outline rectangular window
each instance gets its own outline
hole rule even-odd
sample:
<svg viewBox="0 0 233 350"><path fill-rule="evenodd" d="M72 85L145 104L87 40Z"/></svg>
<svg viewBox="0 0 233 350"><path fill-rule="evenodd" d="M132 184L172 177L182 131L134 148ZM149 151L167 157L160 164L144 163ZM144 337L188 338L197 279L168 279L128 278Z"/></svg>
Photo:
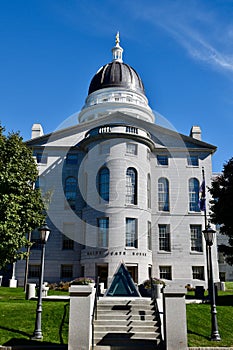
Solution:
<svg viewBox="0 0 233 350"><path fill-rule="evenodd" d="M61 265L61 278L65 278L69 279L73 278L73 265L69 264L63 264L65 265Z"/></svg>
<svg viewBox="0 0 233 350"><path fill-rule="evenodd" d="M203 251L202 242L202 226L200 225L190 225L190 229L191 243L191 251L201 252Z"/></svg>
<svg viewBox="0 0 233 350"><path fill-rule="evenodd" d="M163 224L159 224L159 250L164 251L170 251L170 225Z"/></svg>
<svg viewBox="0 0 233 350"><path fill-rule="evenodd" d="M187 159L188 166L198 166L199 164L199 160L198 156L191 155L193 156L188 156Z"/></svg>
<svg viewBox="0 0 233 350"><path fill-rule="evenodd" d="M101 218L97 219L98 231L98 246L101 247L108 247L108 243L109 229L109 218L104 217L106 218Z"/></svg>
<svg viewBox="0 0 233 350"><path fill-rule="evenodd" d="M64 234L63 236L62 245L62 249L65 250L73 250L74 248L74 241L66 236Z"/></svg>
<svg viewBox="0 0 233 350"><path fill-rule="evenodd" d="M40 274L40 265L37 265L29 264L28 274L28 278L39 278Z"/></svg>
<svg viewBox="0 0 233 350"><path fill-rule="evenodd" d="M172 280L172 270L171 266L159 266L160 275L160 279L163 279Z"/></svg>
<svg viewBox="0 0 233 350"><path fill-rule="evenodd" d="M130 155L137 155L137 145L133 143L127 143L126 146L126 153Z"/></svg>
<svg viewBox="0 0 233 350"><path fill-rule="evenodd" d="M157 165L168 166L168 156L166 155L157 155Z"/></svg>
<svg viewBox="0 0 233 350"><path fill-rule="evenodd" d="M37 152L33 155L37 158L36 159L37 164L47 164L47 159L48 157L46 153L42 152Z"/></svg>
<svg viewBox="0 0 233 350"><path fill-rule="evenodd" d="M42 247L40 232L38 230L34 230L31 235L31 241L33 244L30 249L33 250L40 250Z"/></svg>
<svg viewBox="0 0 233 350"><path fill-rule="evenodd" d="M126 218L126 247L132 247L137 248L137 219L133 218Z"/></svg>
<svg viewBox="0 0 233 350"><path fill-rule="evenodd" d="M204 280L204 267L202 266L192 266L192 271L193 279Z"/></svg>
<svg viewBox="0 0 233 350"><path fill-rule="evenodd" d="M69 165L77 165L78 163L78 154L76 153L67 153L66 158L66 164Z"/></svg>
<svg viewBox="0 0 233 350"><path fill-rule="evenodd" d="M148 250L152 250L152 236L151 223L152 222L148 221L148 241L147 239L148 245Z"/></svg>

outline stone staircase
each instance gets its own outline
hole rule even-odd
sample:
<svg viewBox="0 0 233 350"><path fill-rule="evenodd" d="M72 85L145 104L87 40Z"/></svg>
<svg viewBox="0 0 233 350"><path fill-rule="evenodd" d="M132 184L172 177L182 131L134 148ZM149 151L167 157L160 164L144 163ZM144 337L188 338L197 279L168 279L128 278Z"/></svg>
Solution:
<svg viewBox="0 0 233 350"><path fill-rule="evenodd" d="M94 323L94 350L114 350L141 349L145 350L162 349L161 333L160 328L160 323L153 304L149 298L129 298L108 297L98 300L97 307L97 318Z"/></svg>

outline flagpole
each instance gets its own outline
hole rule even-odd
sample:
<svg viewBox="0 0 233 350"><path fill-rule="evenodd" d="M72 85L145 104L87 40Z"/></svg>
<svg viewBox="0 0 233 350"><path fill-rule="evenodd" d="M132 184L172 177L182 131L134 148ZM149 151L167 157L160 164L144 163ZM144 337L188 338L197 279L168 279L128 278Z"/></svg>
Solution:
<svg viewBox="0 0 233 350"><path fill-rule="evenodd" d="M207 230L208 225L206 205L206 194L205 171L203 166L202 169L202 185L204 185L204 190L205 196L204 200L205 200L203 211L204 211L204 220L205 230ZM206 253L207 269L208 287L208 296L210 299L210 290L211 292L210 286L210 282L209 284L210 278L210 262L209 251L207 245L206 246Z"/></svg>

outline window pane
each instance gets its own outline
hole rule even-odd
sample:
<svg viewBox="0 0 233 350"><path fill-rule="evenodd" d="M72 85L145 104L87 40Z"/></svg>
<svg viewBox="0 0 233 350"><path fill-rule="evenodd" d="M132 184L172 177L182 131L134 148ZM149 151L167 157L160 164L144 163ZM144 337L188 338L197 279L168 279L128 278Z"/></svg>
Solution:
<svg viewBox="0 0 233 350"><path fill-rule="evenodd" d="M151 227L151 223L152 222L148 221L148 249L151 250L152 250L152 236Z"/></svg>
<svg viewBox="0 0 233 350"><path fill-rule="evenodd" d="M203 252L202 241L202 226L200 225L190 225L191 244L191 251Z"/></svg>
<svg viewBox="0 0 233 350"><path fill-rule="evenodd" d="M126 204L137 204L137 173L135 169L133 168L128 168L126 172Z"/></svg>
<svg viewBox="0 0 233 350"><path fill-rule="evenodd" d="M151 181L150 174L148 174L147 179L147 204L148 208L151 208Z"/></svg>
<svg viewBox="0 0 233 350"><path fill-rule="evenodd" d="M133 155L137 155L137 145L133 143L127 143L126 153L129 154Z"/></svg>
<svg viewBox="0 0 233 350"><path fill-rule="evenodd" d="M168 156L166 155L157 155L157 164L160 165L166 165L167 167L168 163Z"/></svg>
<svg viewBox="0 0 233 350"><path fill-rule="evenodd" d="M169 211L169 184L167 179L165 178L160 178L158 181L158 210L161 211Z"/></svg>
<svg viewBox="0 0 233 350"><path fill-rule="evenodd" d="M204 267L202 266L193 266L192 269L193 279L205 280L204 279Z"/></svg>
<svg viewBox="0 0 233 350"><path fill-rule="evenodd" d="M136 219L132 218L126 218L126 247L137 247L137 234Z"/></svg>
<svg viewBox="0 0 233 350"><path fill-rule="evenodd" d="M99 170L98 179L98 184L99 194L102 199L106 201L109 201L109 169L106 167L103 168Z"/></svg>
<svg viewBox="0 0 233 350"><path fill-rule="evenodd" d="M172 280L172 271L171 266L161 266L159 267L160 273L160 278L163 279Z"/></svg>
<svg viewBox="0 0 233 350"><path fill-rule="evenodd" d="M189 210L191 211L198 212L200 211L199 204L199 182L196 178L192 178L190 179L189 180Z"/></svg>
<svg viewBox="0 0 233 350"><path fill-rule="evenodd" d="M168 225L159 225L159 250L166 251L170 251L170 226Z"/></svg>
<svg viewBox="0 0 233 350"><path fill-rule="evenodd" d="M61 265L61 278L66 278L70 279L73 278L73 265L72 265L66 264L68 265Z"/></svg>
<svg viewBox="0 0 233 350"><path fill-rule="evenodd" d="M78 154L72 153L68 153L66 156L66 164L73 165L79 164L78 163Z"/></svg>
<svg viewBox="0 0 233 350"><path fill-rule="evenodd" d="M188 165L191 166L197 166L199 165L199 161L198 156L188 156L187 159Z"/></svg>
<svg viewBox="0 0 233 350"><path fill-rule="evenodd" d="M39 278L40 274L40 265L37 265L29 264L28 277L29 278Z"/></svg>
<svg viewBox="0 0 233 350"><path fill-rule="evenodd" d="M42 152L37 152L35 153L36 161L38 164L47 164L47 154Z"/></svg>
<svg viewBox="0 0 233 350"><path fill-rule="evenodd" d="M74 209L75 209L75 205L77 190L77 179L73 177L68 177L65 181L65 196L70 205L71 208Z"/></svg>
<svg viewBox="0 0 233 350"><path fill-rule="evenodd" d="M109 218L99 218L101 219L96 219L98 220L97 225L98 223L98 246L101 247L108 247L108 241L109 223Z"/></svg>
<svg viewBox="0 0 233 350"><path fill-rule="evenodd" d="M30 249L33 250L40 250L42 248L41 237L40 232L38 230L34 230L31 235L31 241L33 244Z"/></svg>

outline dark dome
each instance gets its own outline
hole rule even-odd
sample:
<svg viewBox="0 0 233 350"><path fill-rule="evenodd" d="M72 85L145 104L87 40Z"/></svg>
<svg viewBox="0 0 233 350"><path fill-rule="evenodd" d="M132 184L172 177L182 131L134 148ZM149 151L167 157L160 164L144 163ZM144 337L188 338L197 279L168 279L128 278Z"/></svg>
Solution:
<svg viewBox="0 0 233 350"><path fill-rule="evenodd" d="M105 88L118 87L133 90L137 92L145 94L144 87L141 79L137 72L133 68L126 64L122 62L116 61L112 61L114 62L109 63L104 66L96 73L91 82L89 88L88 95L95 91Z"/></svg>

